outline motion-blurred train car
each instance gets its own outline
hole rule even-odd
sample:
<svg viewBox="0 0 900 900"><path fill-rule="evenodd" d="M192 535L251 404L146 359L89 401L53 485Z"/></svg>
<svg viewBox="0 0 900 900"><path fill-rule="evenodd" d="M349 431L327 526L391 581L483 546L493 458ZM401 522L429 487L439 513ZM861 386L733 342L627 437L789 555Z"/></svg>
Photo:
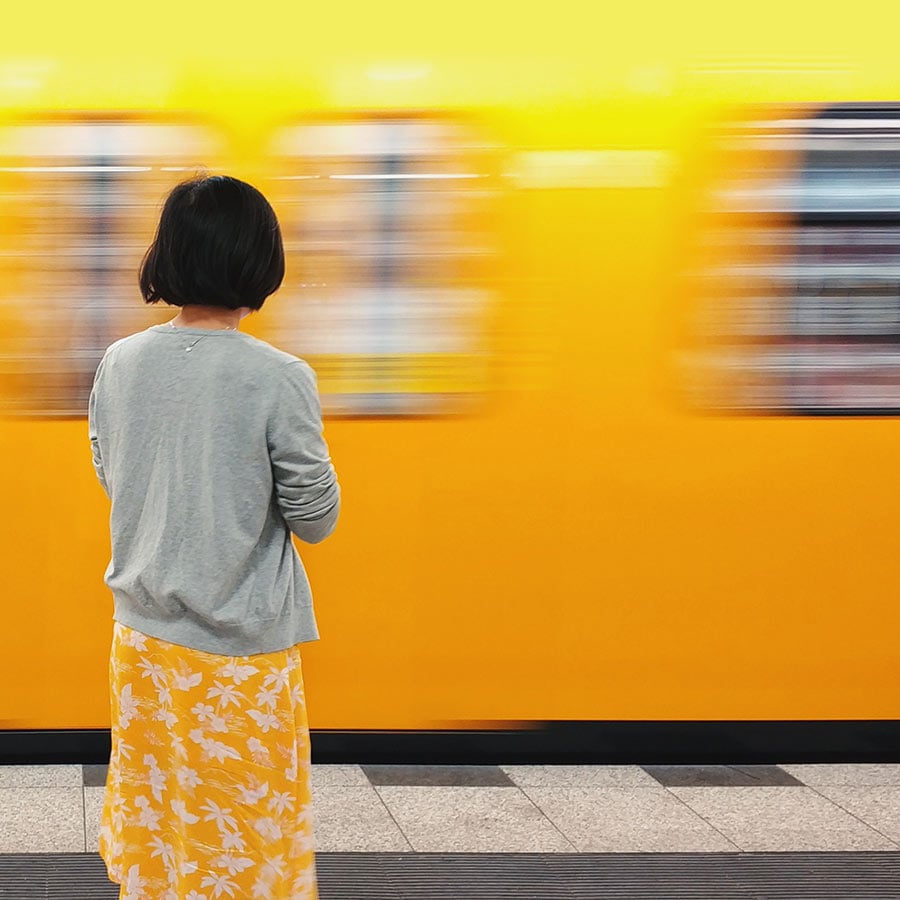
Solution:
<svg viewBox="0 0 900 900"><path fill-rule="evenodd" d="M173 315L141 304L135 277L167 189L196 170L235 173L270 195L282 222L288 256L286 284L247 325L251 332L305 358L316 368L345 508L333 539L300 550L313 582L322 640L303 648L311 720L321 758L543 758L588 760L890 757L896 746L899 611L893 560L900 487L895 476L900 405L900 107L890 42L858 24L837 28L782 10L779 27L681 24L662 8L648 34L642 10L618 11L615 22L532 22L495 12L401 33L370 11L365 32L350 38L335 12L317 8L309 22L283 8L283 29L247 21L241 66L221 48L236 26L204 21L202 50L190 18L167 32L154 15L143 36L158 52L128 61L82 23L77 47L56 19L42 30L48 45L0 49L0 520L0 756L98 755L109 723L106 678L112 604L101 578L108 558L107 503L91 469L84 411L94 369L109 342ZM307 53L296 52L297 29L317 37Z"/></svg>

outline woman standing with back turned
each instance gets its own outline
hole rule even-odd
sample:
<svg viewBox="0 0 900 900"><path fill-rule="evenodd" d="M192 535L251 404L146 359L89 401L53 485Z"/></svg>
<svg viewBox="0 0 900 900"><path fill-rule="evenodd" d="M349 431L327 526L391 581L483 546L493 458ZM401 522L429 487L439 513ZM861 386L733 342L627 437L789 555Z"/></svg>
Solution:
<svg viewBox="0 0 900 900"><path fill-rule="evenodd" d="M339 489L324 439L315 375L306 363L238 330L241 319L279 288L285 271L282 241L276 215L258 190L233 178L217 176L190 180L171 191L140 274L143 299L181 307L172 320L110 345L98 368L90 401L90 436L97 475L111 499L112 558L105 576L116 605L110 668L112 746L99 848L123 900L214 900L219 897L306 900L317 897L310 801L309 738L298 644L318 638L308 580L290 535L315 544L333 532L339 509Z"/></svg>

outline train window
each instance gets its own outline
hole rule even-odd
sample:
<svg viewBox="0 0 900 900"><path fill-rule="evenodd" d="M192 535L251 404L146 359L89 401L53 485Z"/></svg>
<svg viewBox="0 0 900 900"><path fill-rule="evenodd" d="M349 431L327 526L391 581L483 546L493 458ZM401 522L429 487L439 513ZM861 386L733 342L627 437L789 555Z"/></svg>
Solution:
<svg viewBox="0 0 900 900"><path fill-rule="evenodd" d="M277 302L263 312L274 343L309 360L317 371L324 409L331 414L357 416L411 415L461 412L470 408L484 388L487 376L487 323L490 312L490 274L494 256L490 219L496 187L493 154L475 130L458 121L402 117L300 123L278 131L272 149L274 176L273 197L283 228L287 251L294 259Z"/></svg>
<svg viewBox="0 0 900 900"><path fill-rule="evenodd" d="M202 166L214 165L220 148L208 129L189 123L118 117L28 120L5 124L0 130L0 412L31 416L85 416L93 373L106 346L119 337L163 320L169 313L144 306L137 298L137 274L143 253L151 241L162 200L170 187Z"/></svg>
<svg viewBox="0 0 900 900"><path fill-rule="evenodd" d="M703 407L729 411L832 415L900 415L900 106L849 105L759 119L732 126L720 137L722 173L711 196L699 264L692 280L693 310L681 359L691 400Z"/></svg>

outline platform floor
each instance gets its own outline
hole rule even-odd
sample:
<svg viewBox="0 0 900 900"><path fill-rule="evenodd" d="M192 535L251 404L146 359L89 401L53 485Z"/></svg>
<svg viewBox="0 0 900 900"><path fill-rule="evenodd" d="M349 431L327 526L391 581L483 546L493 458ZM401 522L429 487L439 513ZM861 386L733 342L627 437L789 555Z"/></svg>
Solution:
<svg viewBox="0 0 900 900"><path fill-rule="evenodd" d="M384 766L314 765L313 792L323 900L364 896L350 893L352 883L369 884L367 898L557 898L753 898L900 898L900 765L802 765L715 767L546 766ZM93 885L94 894L68 893L67 897L110 897L96 850L106 768L87 766L0 766L0 898L54 897L52 879Z"/></svg>

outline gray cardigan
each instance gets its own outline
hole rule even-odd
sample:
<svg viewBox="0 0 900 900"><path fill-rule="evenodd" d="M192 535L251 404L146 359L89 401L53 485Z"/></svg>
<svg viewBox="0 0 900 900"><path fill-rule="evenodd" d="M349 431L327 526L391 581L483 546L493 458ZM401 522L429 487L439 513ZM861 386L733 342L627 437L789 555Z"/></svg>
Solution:
<svg viewBox="0 0 900 900"><path fill-rule="evenodd" d="M116 620L145 634L191 648L234 657L275 651L318 638L309 582L290 535L315 544L334 531L341 495L324 437L315 374L305 362L241 332L155 326L110 345L97 369L89 407L89 431L96 473L112 502L110 523L112 556L104 578L114 594Z"/></svg>

